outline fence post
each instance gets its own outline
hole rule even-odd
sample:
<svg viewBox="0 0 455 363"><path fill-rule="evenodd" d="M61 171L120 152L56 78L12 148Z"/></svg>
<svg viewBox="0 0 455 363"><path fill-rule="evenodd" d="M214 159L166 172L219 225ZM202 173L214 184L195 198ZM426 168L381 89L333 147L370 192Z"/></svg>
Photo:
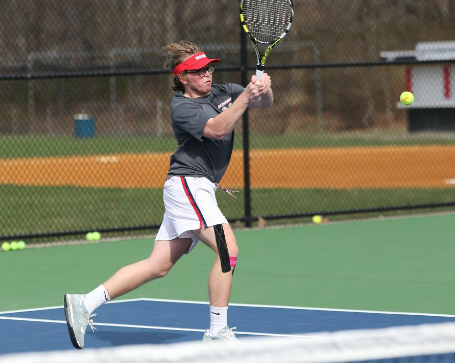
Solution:
<svg viewBox="0 0 455 363"><path fill-rule="evenodd" d="M110 88L110 96L111 118L111 135L117 135L117 129L116 125L117 121L117 101L116 80L116 76L111 76L109 80ZM110 70L113 74L115 72L116 52L116 48L110 50L109 55Z"/></svg>
<svg viewBox="0 0 455 363"><path fill-rule="evenodd" d="M28 83L28 95L29 117L29 126L27 132L33 134L35 133L35 103L34 84L34 80L29 78ZM28 78L32 76L34 60L35 53L32 52L27 55L27 70Z"/></svg>
<svg viewBox="0 0 455 363"><path fill-rule="evenodd" d="M248 111L248 107L243 116L243 145L244 167L244 209L245 227L251 227L252 218L251 211L251 191L250 186L249 143L249 130ZM246 39L246 35L244 32L242 27L240 25L240 42L241 46L240 50L241 56L241 78L242 84L245 88L248 83L247 44Z"/></svg>

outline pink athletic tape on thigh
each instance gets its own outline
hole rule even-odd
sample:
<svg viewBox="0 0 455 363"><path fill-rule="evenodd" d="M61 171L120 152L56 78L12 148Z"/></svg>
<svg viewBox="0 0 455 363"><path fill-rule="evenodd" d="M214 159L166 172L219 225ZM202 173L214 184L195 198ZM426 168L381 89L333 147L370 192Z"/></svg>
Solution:
<svg viewBox="0 0 455 363"><path fill-rule="evenodd" d="M235 267L236 265L237 257L230 257L230 265L231 267Z"/></svg>

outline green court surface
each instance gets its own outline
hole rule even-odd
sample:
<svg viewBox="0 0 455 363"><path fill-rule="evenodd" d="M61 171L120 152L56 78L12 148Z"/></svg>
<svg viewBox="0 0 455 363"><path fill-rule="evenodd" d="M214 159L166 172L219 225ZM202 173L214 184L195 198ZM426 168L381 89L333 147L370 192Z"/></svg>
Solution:
<svg viewBox="0 0 455 363"><path fill-rule="evenodd" d="M235 273L231 302L237 303L343 309L443 314L455 314L455 214L446 214L390 219L367 220L278 228L270 228L235 231L241 251ZM102 283L119 268L149 256L153 245L153 237L143 239L129 240L92 244L68 245L28 249L18 252L0 252L0 311L62 305L63 293L86 293ZM166 278L149 283L122 297L128 299L140 297L184 300L207 301L207 278L215 255L201 242L192 253L183 257Z"/></svg>

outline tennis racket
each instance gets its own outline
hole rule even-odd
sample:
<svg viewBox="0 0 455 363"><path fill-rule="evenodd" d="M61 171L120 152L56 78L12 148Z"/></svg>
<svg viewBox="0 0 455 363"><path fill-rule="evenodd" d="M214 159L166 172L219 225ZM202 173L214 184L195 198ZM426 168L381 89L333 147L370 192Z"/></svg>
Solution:
<svg viewBox="0 0 455 363"><path fill-rule="evenodd" d="M291 27L294 15L294 12L292 0L240 0L240 19L244 30L248 35L253 45L257 57L256 76L256 80L261 80L264 70L266 60L272 50L287 34ZM259 44L268 46L263 53L260 53Z"/></svg>

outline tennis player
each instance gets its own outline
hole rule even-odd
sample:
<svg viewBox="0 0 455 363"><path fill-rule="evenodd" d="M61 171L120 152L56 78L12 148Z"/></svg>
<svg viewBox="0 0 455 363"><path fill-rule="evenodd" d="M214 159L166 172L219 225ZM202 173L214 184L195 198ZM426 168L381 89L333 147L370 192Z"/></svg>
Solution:
<svg viewBox="0 0 455 363"><path fill-rule="evenodd" d="M101 285L87 294L66 294L64 298L65 311L70 337L75 348L83 348L86 328L89 324L93 330L92 313L103 304L137 288L145 283L165 276L179 259L194 248L197 242L201 241L215 252L215 260L208 279L208 290L210 305L210 328L204 334L203 341L236 340L235 336L227 322L227 313L235 267L238 255L238 246L232 229L217 204L215 192L218 187L234 196L234 192L218 185L229 164L233 148L234 131L247 107L266 108L272 106L273 98L270 78L265 72L260 82L253 76L246 88L232 83L222 85L212 84L214 65L221 59L209 59L198 45L185 41L170 44L163 48L167 59L165 67L172 68L173 75L172 88L176 93L171 102L171 123L178 145L170 160L170 166L163 192L165 211L162 224L157 234L151 255L146 259L122 268Z"/></svg>

